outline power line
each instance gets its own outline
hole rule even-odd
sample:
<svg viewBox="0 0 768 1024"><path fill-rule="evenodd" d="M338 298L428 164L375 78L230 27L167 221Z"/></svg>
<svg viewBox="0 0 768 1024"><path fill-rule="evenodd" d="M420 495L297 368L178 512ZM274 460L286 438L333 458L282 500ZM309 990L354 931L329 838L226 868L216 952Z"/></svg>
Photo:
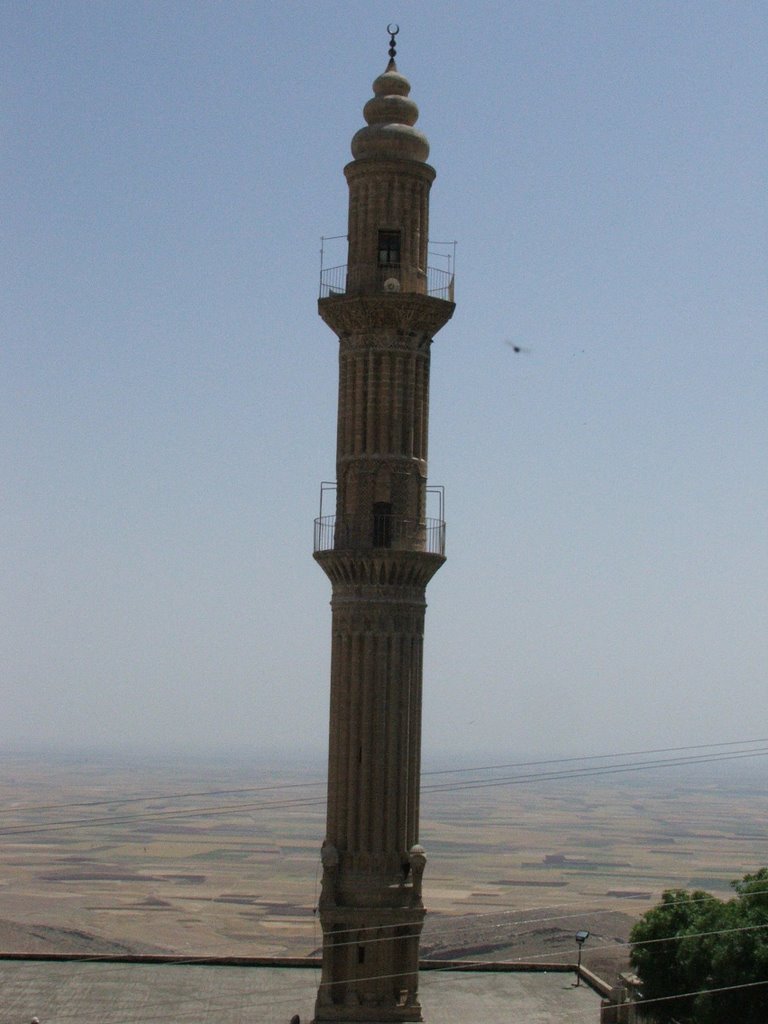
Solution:
<svg viewBox="0 0 768 1024"><path fill-rule="evenodd" d="M687 758L655 759L643 762L600 766L592 768L568 769L562 772L533 773L511 776L502 779L472 780L465 783L448 783L422 787L422 793L460 792L464 790L570 779L578 779L598 776L673 767L694 766L768 755L768 747L746 751L694 755ZM34 834L65 829L74 826L89 828L109 825L195 817L204 817L297 807L319 806L325 803L323 799L308 797L289 800L266 801L250 804L228 804L224 807L212 806L162 810L141 815L113 815L100 818L78 818L39 824L0 827L0 835Z"/></svg>
<svg viewBox="0 0 768 1024"><path fill-rule="evenodd" d="M589 946L591 952L604 949L615 949L619 947L632 947L710 937L728 934L758 931L768 928L768 923L763 924L701 932L690 932L645 940L603 943ZM332 943L334 949L360 945L368 946L418 937L421 933L419 929L411 933L403 935L366 938L360 941L356 938L348 941ZM475 960L471 962L482 964L523 962L548 956L559 958L568 955L565 951L549 952L540 954L531 954L511 960ZM343 931L354 932L352 928ZM563 918L555 918L551 920L563 920ZM360 932L372 929L359 929ZM407 927L405 923L398 927ZM510 939L521 937L514 935Z"/></svg>
<svg viewBox="0 0 768 1024"><path fill-rule="evenodd" d="M705 994L715 994L719 993L759 987L768 985L768 979L757 981L718 987L706 988L693 991L660 997L656 997L640 1000L637 1005L646 1005L692 997Z"/></svg>
<svg viewBox="0 0 768 1024"><path fill-rule="evenodd" d="M579 779L618 771L622 772L703 764L743 757L761 756L768 752L759 749L743 750L748 746L755 747L760 741L740 741L734 744L708 745L643 752L633 752L622 755L599 755L594 758L565 759L549 760L546 764L563 765L593 761L645 756L646 760L641 763L591 765L587 767L565 768L561 771L543 772L514 775L506 779L470 780L447 785L442 783L424 788L437 793L472 789L481 786L515 785L551 781L558 779ZM264 811L303 806L317 806L323 802L314 798L262 801L247 805L233 803L223 807L208 807L167 809L146 815L117 815L105 816L101 819L85 818L72 822L56 822L38 825L35 831L67 828L76 823L84 826L118 824L143 820L158 820L170 817L176 819L204 814L236 814L249 811ZM179 794L178 799L200 796L236 795L248 792L276 792L296 790L312 785L299 783L234 790L220 790ZM522 762L515 765L483 767L425 773L430 776L459 775L508 769L510 767L536 767L542 762ZM647 759L649 753L668 753L679 754L687 750L699 750L703 748L719 753L680 757ZM546 921L564 920L565 914L548 917L539 917L515 922L516 929L527 923L542 923ZM237 1006L243 1006L252 997L247 993L239 993L236 998ZM159 796L151 798L132 797L132 802L153 801L171 798ZM528 955L527 960L541 959L548 956L552 959L553 953ZM608 943L591 949L611 948L632 943ZM189 959L179 958L175 963L190 963ZM680 937L675 936L653 941L669 941ZM226 1008L221 1001L216 1000L216 1008ZM474 917L492 917L497 915L490 913ZM369 941L388 941L387 936ZM79 806L99 806L94 802L83 804ZM573 918L583 917L582 913L568 915ZM554 955L559 959L567 955L565 952ZM286 1003L296 1001L292 996L285 999ZM729 750L722 747L738 747L743 749ZM17 833L25 831L24 827L14 829ZM191 1018L195 1015L191 1012L182 1016ZM730 987L724 987L716 991L727 991ZM178 1016L178 1007L174 1007L174 1013ZM114 804L114 800L102 803ZM36 810L45 809L39 805ZM4 828L0 833L8 833Z"/></svg>
<svg viewBox="0 0 768 1024"><path fill-rule="evenodd" d="M707 931L679 933L673 935L644 940L614 941L597 946L591 945L590 950L609 948L643 946L665 942L760 930L768 928L768 923ZM415 920L411 922L401 922L397 924L341 929L334 935L354 934L359 935L368 931L378 931L418 925L419 921ZM584 917L574 914L531 919L513 922L515 927L527 924L539 924ZM383 936L377 938L364 940L366 944L396 941L403 936ZM674 901L663 904L664 908L685 903L709 901L720 902L715 896L693 901ZM358 945L357 939L343 942L334 942L334 948ZM766 894L768 889L743 894L747 896ZM508 937L513 940L524 936L512 934ZM407 937L414 937L421 933L417 931ZM477 915L478 918L494 915ZM597 913L611 913L610 910Z"/></svg>
<svg viewBox="0 0 768 1024"><path fill-rule="evenodd" d="M732 759L733 757L758 756L768 751L752 750L747 752L741 751L737 752L727 751L713 756L707 755L700 755L690 758L655 759L640 766L630 764L626 765L598 766L597 768L577 769L576 773L569 771L561 773L533 773L526 777L516 776L506 780L489 780L489 784L494 785L525 782L546 781L559 777L582 777L586 775L602 774L607 770L617 770L628 771L635 770L639 767L673 767L682 764L696 764L709 763L723 759ZM224 808L200 808L165 811L146 816L147 820L157 820L158 818L188 816L200 813L206 814L213 813L236 813L250 808L241 804L231 804ZM316 800L298 799L300 800L274 801L269 801L252 805L250 809L273 809L320 803ZM139 816L130 816L124 815L101 819L84 819L81 824L88 825L97 822L101 824L115 824L130 821L142 820ZM258 787L258 791L270 791L276 789L290 789L301 788L302 784L290 784L286 786L264 787ZM516 925L552 920L563 919L563 915L558 915L558 917L533 919L529 922L516 922ZM461 783L453 788L457 789L472 788L477 784L477 780L473 780L469 785ZM64 827L72 823L59 822L53 823L47 827ZM619 945L631 945L631 943L610 943L610 948ZM739 746L748 745L749 741L740 741ZM565 763L576 759L562 759L562 762L553 763ZM449 787L441 786L439 792L446 791ZM474 917L489 916L497 916L490 912L488 915L478 915ZM478 771L482 769L465 769L466 772ZM214 795L219 792L235 792L233 791L211 791ZM702 897L702 899L711 899L714 897ZM610 755L600 755L604 759ZM711 748L718 745L705 745ZM743 895L756 895L756 892ZM574 918L582 915L572 914ZM177 963L182 963L185 961L180 959ZM46 830L43 825L39 830ZM109 804L115 801L104 801ZM456 774L454 770L449 774ZM383 939L373 941L387 941ZM653 941L667 941L666 939ZM161 796L153 799L162 799ZM692 749L690 748L677 748L681 749ZM506 911L511 914L514 911ZM533 958L539 958L538 954ZM490 767L482 770L489 770ZM698 749L703 745L699 745ZM548 954L540 954L544 956Z"/></svg>
<svg viewBox="0 0 768 1024"><path fill-rule="evenodd" d="M311 788L325 785L325 780L316 782L282 783L265 786L182 792L167 794L119 797L48 804L15 805L10 808L0 808L0 813L7 812L15 813L46 810L57 810L78 807L90 807L118 805L133 803L145 803L192 798L191 797L232 795L300 788Z"/></svg>
<svg viewBox="0 0 768 1024"><path fill-rule="evenodd" d="M441 784L422 787L422 792L451 792L479 788L490 788L506 785L517 785L531 782L570 779L653 769L661 767L676 767L735 760L768 754L768 748L743 752L728 752L710 755L698 755L687 758L659 759L649 761L566 770L561 772L550 772L513 776L501 779L479 780L455 784Z"/></svg>
<svg viewBox="0 0 768 1024"><path fill-rule="evenodd" d="M682 993L637 1000L637 1006L651 1005L684 999L707 994L714 994L759 988L768 985L768 978L755 981L708 987ZM204 995L196 996L187 991L186 998L197 1003L206 1002L208 1012L230 1010L236 1005L242 1007L244 1000L257 996L257 1004L264 1005L264 992L254 988L248 991L236 993L237 1004L228 999L218 1000L212 1005L209 997ZM175 1020L191 1019L191 1017L180 1013L178 996L171 1000L154 1001L146 1008L155 1011L173 1007ZM317 989L351 980L360 982L401 978L402 972L324 982L320 982ZM293 990L290 995L269 994L269 1005L273 1008L279 1005L296 1005L297 995ZM472 972L472 967L466 966L466 961L459 965L437 968L432 973L443 975ZM57 1020L82 1019L82 1010L76 1014L63 1012L54 1014ZM119 1024L145 1024L146 1018L130 1018L122 1017ZM192 966L194 962L178 960L167 966ZM478 961L478 967L485 962Z"/></svg>
<svg viewBox="0 0 768 1024"><path fill-rule="evenodd" d="M592 951L619 946L643 946L648 944L710 937L720 935L755 931L768 928L766 924L679 934L634 942L610 943L590 947ZM755 982L717 988L704 989L693 992L641 1001L647 1003L690 997L700 994L729 991L758 986L768 982ZM320 982L319 988L326 985L374 980L381 980L402 977L402 972L383 975L379 973L368 978L352 977L345 979L335 979L329 982ZM529 954L523 959L500 961L510 964L540 960L545 957L559 959L568 955L565 951L554 953L550 952L539 954ZM449 967L435 969L443 973L459 970L464 971L482 967L499 961L472 960L472 967L466 967L466 960L461 968ZM180 957L165 961L163 965L176 966L192 965L199 962L199 958ZM418 930L410 936L400 936L384 937L363 940L366 946L381 942L394 941L419 935ZM349 942L334 943L335 948L361 944L357 940ZM77 959L77 963L100 962L99 957ZM758 890L741 895L746 896L765 894L768 890ZM535 923L552 919L532 919L528 922L516 922L516 924ZM219 1010L226 1008L228 1004L219 1002L215 1008ZM702 897L691 902L699 902L712 897ZM669 906L683 901L671 901L665 906ZM238 993L240 998L246 997L249 993ZM358 933L370 929L356 929Z"/></svg>
<svg viewBox="0 0 768 1024"><path fill-rule="evenodd" d="M516 768L522 768L602 760L613 760L659 753L680 753L685 751L734 747L755 746L768 743L768 737L749 740L724 741L719 743L699 744L660 748L651 748L626 752L586 755L574 757L513 762L491 765L422 771L422 778L426 777L486 772ZM75 807L107 806L118 804L164 801L199 797L246 794L270 791L321 787L325 785L325 779L316 782L284 783L263 786L178 792L152 795L134 795L93 800L72 801L59 803L18 805L8 808L0 808L0 813L65 809ZM535 773L534 777L545 779L548 773ZM728 751L722 750L722 757L729 755ZM744 756L750 756L751 752L744 752ZM423 787L429 790L437 787Z"/></svg>
<svg viewBox="0 0 768 1024"><path fill-rule="evenodd" d="M768 923L734 928L676 934L644 940L613 941L599 945L590 945L590 951L609 948L642 946L659 943L734 933L754 931L768 928ZM367 932L393 930L422 924L420 919L395 923L339 929L334 935L352 934L359 937ZM583 920L584 913L525 918L512 922L515 928L529 924L542 924L575 919ZM707 894L701 897L667 901L663 904L664 908L687 904L707 902L722 903L717 897ZM397 941L403 938L416 937L420 932L416 931L407 936L397 935L362 939L366 945ZM162 962L177 965L198 963L200 956L173 958ZM551 952L527 955L525 960L538 959L544 956L562 957L568 954L564 952ZM768 889L760 889L739 894L734 900L768 894ZM361 944L357 939L334 943L334 948L341 948ZM102 958L97 955L79 957L78 962L100 962ZM495 917L499 915L489 914L472 915L472 924L487 917ZM472 960L479 965L500 962L513 963L517 960L500 961ZM614 912L610 910L593 911L593 916L600 916ZM509 935L510 940L524 937L526 933ZM502 913L518 913L521 911L507 911Z"/></svg>
<svg viewBox="0 0 768 1024"><path fill-rule="evenodd" d="M557 764L639 756L643 756L656 753L672 753L690 750L709 749L732 746L744 746L768 743L768 738L750 740L725 741L719 743L699 744L673 747L655 748L611 754L583 755L575 757L517 762L471 768L449 769L423 772L422 777L429 775L442 775L480 771L500 770L515 767L530 767L538 765Z"/></svg>

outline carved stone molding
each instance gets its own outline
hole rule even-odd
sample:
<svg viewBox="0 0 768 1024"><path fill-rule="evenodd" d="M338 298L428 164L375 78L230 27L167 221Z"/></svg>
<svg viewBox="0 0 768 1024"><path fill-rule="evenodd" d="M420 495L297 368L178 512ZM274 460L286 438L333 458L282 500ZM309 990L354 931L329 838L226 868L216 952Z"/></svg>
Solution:
<svg viewBox="0 0 768 1024"><path fill-rule="evenodd" d="M380 473L383 469L389 472L394 476L410 476L414 467L421 477L426 481L426 459L409 454L387 452L386 454L361 452L340 455L337 460L337 467L354 466L356 471L359 475L366 473L372 476Z"/></svg>
<svg viewBox="0 0 768 1024"><path fill-rule="evenodd" d="M403 638L414 639L422 639L424 631L424 607L409 608L395 603L384 605L372 602L363 604L358 603L343 605L333 604L333 618L332 631L334 635L345 638L349 638L362 636L398 640Z"/></svg>
<svg viewBox="0 0 768 1024"><path fill-rule="evenodd" d="M353 354L366 353L370 351L414 354L423 357L428 356L432 339L426 332L415 330L402 330L395 333L378 333L374 331L358 332L340 335L340 353L345 354Z"/></svg>
<svg viewBox="0 0 768 1024"><path fill-rule="evenodd" d="M383 293L379 295L351 296L345 295L323 298L318 301L319 315L337 335L362 334L378 329L393 331L421 331L431 338L451 317L455 307L452 302L430 296L414 294L391 294ZM392 336L386 341L393 342Z"/></svg>
<svg viewBox="0 0 768 1024"><path fill-rule="evenodd" d="M393 593L391 587L424 587L444 562L445 556L426 552L406 551L368 557L337 549L316 552L314 557L327 574L339 596L343 596L345 586L366 587L382 587L386 589L376 592L382 597L386 596L400 600L400 594Z"/></svg>
<svg viewBox="0 0 768 1024"><path fill-rule="evenodd" d="M431 184L436 175L435 169L429 164L419 161L388 160L378 158L374 159L356 159L347 164L344 168L344 173L349 183L361 178L377 178L388 184L396 178L423 180Z"/></svg>

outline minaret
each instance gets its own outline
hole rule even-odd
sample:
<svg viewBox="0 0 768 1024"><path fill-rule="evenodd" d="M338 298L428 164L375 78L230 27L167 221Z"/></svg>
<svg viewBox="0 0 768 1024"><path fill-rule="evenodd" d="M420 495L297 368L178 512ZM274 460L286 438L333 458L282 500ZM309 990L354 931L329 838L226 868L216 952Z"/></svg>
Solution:
<svg viewBox="0 0 768 1024"><path fill-rule="evenodd" d="M422 654L426 584L444 561L444 520L427 518L427 454L430 348L433 337L454 313L452 273L427 268L429 191L436 172L426 162L429 142L415 127L419 109L409 97L410 83L396 70L394 25L390 27L389 65L373 84L374 97L363 108L367 124L352 138L352 161L344 169L349 188L348 264L322 274L319 314L339 339L336 514L315 521L315 557L332 582L332 644L327 829L322 851L323 877L319 913L323 932L323 968L316 1006L316 1021L421 1021L418 987L419 938L425 913L421 891L426 855L418 844L422 685Z"/></svg>

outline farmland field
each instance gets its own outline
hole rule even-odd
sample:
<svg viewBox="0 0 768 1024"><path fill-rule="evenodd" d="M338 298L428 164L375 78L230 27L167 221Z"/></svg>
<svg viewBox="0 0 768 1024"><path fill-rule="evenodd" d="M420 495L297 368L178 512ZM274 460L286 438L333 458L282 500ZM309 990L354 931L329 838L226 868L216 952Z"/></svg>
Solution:
<svg viewBox="0 0 768 1024"><path fill-rule="evenodd" d="M248 761L73 758L7 757L0 758L0 952L165 952L184 955L306 955L320 946L320 931L314 912L319 890L319 850L324 828L324 779L320 771L304 768L271 768ZM626 962L626 940L631 923L669 887L705 888L725 896L731 880L768 863L768 797L757 771L707 765L614 775L462 788L489 775L424 776L421 840L429 856L424 895L429 911L422 946L423 956L537 960L573 960L575 930L591 931L583 961L607 976Z"/></svg>

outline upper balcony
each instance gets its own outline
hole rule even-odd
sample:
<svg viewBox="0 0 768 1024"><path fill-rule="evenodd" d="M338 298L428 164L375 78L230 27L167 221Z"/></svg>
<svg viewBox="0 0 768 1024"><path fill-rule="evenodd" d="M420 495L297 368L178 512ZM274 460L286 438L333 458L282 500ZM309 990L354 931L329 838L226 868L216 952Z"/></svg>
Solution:
<svg viewBox="0 0 768 1024"><path fill-rule="evenodd" d="M394 515L388 503L376 503L369 513L326 515L324 506L330 501L336 502L337 484L332 481L322 481L320 491L320 514L314 524L314 554L333 551L382 552L386 550L418 552L425 552L432 555L445 556L445 494L443 485L426 486L427 516L418 519Z"/></svg>
<svg viewBox="0 0 768 1024"><path fill-rule="evenodd" d="M369 297L381 294L424 296L454 304L454 277L456 253L456 242L429 241L424 262L420 256L417 264L402 248L400 231L381 231L379 235L375 263L341 263L339 258L347 255L347 235L325 236L321 237L319 300L339 297ZM438 266L424 266L428 259Z"/></svg>
<svg viewBox="0 0 768 1024"><path fill-rule="evenodd" d="M330 267L321 267L319 299L339 296L364 294L372 292L411 294L425 295L454 303L454 275L452 270L430 267L425 270L399 263L367 264L355 266L351 271L346 264Z"/></svg>
<svg viewBox="0 0 768 1024"><path fill-rule="evenodd" d="M360 553L382 552L386 550L423 552L441 556L445 556L445 521L441 518L428 517L421 520L411 520L392 515L375 513L370 515L321 516L314 521L314 554L331 551L354 551Z"/></svg>

